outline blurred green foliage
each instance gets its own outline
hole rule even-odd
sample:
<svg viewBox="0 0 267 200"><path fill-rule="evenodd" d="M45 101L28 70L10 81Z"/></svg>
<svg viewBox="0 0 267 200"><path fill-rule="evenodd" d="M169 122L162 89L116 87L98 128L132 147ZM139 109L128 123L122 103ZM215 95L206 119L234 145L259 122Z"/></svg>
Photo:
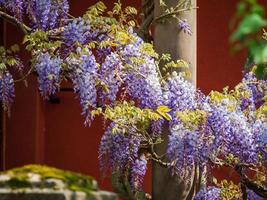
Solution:
<svg viewBox="0 0 267 200"><path fill-rule="evenodd" d="M267 26L267 20L265 16L265 9L264 5L262 5L256 0L240 0L237 5L236 12L233 21L234 26L235 24L235 29L233 33L230 38L230 40L233 45L233 49L235 52L243 49L247 49L248 55L247 61L245 67L245 71L253 70L258 77L259 78L264 79L266 78L267 56L267 41L264 37L264 30Z"/></svg>

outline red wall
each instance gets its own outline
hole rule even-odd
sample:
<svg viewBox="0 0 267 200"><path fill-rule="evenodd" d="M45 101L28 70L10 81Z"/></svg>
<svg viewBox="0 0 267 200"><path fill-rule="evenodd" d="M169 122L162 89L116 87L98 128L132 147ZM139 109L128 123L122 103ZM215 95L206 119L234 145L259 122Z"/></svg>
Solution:
<svg viewBox="0 0 267 200"><path fill-rule="evenodd" d="M241 73L243 65L245 62L245 55L240 53L234 56L229 53L230 51L229 36L231 32L229 28L230 23L235 11L235 6L238 0L219 1L217 0L198 0L198 6L199 6L197 18L197 57L197 84L203 91L207 93L211 90L219 90L228 85L231 87L241 80L242 73Z"/></svg>
<svg viewBox="0 0 267 200"><path fill-rule="evenodd" d="M102 181L98 164L97 152L99 141L103 132L102 124L100 120L96 120L90 129L83 126L83 119L80 115L80 109L78 100L74 98L74 94L69 92L59 93L60 103L58 104L45 103L41 100L36 87L36 79L33 75L27 89L23 84L16 84L16 97L11 116L7 123L6 132L6 168L10 168L31 163L37 163L46 164L65 169L76 171L95 176L103 188L110 189L110 185L108 180ZM198 36L197 40L198 44L198 70L197 77L198 86L207 93L212 89L220 89L227 85L234 86L241 78L241 71L244 60L244 55L239 55L234 57L229 54L229 49L228 38L230 33L228 28L231 16L233 15L236 0L223 1L213 0L198 0ZM83 13L89 5L97 1L71 0L72 13L78 15ZM6 39L8 44L19 42L21 38L15 30L9 27L8 30L9 33ZM150 170L146 180L146 187L147 191L151 191L150 176ZM136 1L125 1L121 3L137 5ZM105 1L110 4L114 1Z"/></svg>

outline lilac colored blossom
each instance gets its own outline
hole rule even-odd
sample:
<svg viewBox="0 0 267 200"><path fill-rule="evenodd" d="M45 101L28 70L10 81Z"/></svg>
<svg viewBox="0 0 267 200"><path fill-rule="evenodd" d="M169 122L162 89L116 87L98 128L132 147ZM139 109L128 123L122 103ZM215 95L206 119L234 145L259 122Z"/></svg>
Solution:
<svg viewBox="0 0 267 200"><path fill-rule="evenodd" d="M129 94L132 98L137 99L140 104L141 107L155 109L162 104L162 92L160 84L159 79L156 72L154 60L150 58L145 60L145 64L141 65L138 70L139 73L135 72L130 73L126 76L125 80L127 88Z"/></svg>
<svg viewBox="0 0 267 200"><path fill-rule="evenodd" d="M119 52L122 57L125 64L129 65L133 69L127 69L124 79L129 95L134 99L136 99L142 108L148 108L155 109L162 104L162 91L159 78L156 69L156 65L155 60L151 57L142 54L140 50L140 45L144 43L141 38L136 35L131 33L131 30L129 30L129 34L131 34L135 38L134 42L127 45L123 48ZM143 63L136 66L137 64L132 62L131 59L132 58L144 59Z"/></svg>
<svg viewBox="0 0 267 200"><path fill-rule="evenodd" d="M69 4L67 0L59 0L61 1L56 0L52 0L51 5L51 7L49 15L49 29L52 29L58 27L62 24L62 20L66 19L69 11Z"/></svg>
<svg viewBox="0 0 267 200"><path fill-rule="evenodd" d="M66 26L63 33L63 39L68 46L71 46L73 43L78 42L82 44L85 44L88 39L92 37L92 33L90 31L90 26L89 22L81 18L76 18L78 19L75 19Z"/></svg>
<svg viewBox="0 0 267 200"><path fill-rule="evenodd" d="M247 193L247 199L250 200L263 200L263 198L259 196L251 190L248 190Z"/></svg>
<svg viewBox="0 0 267 200"><path fill-rule="evenodd" d="M51 0L30 0L27 5L26 3L28 13L30 16L31 21L33 25L33 28L43 30L47 30L48 27L49 17L51 6Z"/></svg>
<svg viewBox="0 0 267 200"><path fill-rule="evenodd" d="M17 19L20 20L22 19L22 17L24 9L24 1L22 0L0 0L0 6L3 7L14 14Z"/></svg>
<svg viewBox="0 0 267 200"><path fill-rule="evenodd" d="M62 19L67 19L68 16L67 16L69 12L69 4L68 0L63 0L59 1L56 2L59 2L59 6L60 16Z"/></svg>
<svg viewBox="0 0 267 200"><path fill-rule="evenodd" d="M179 73L179 75L175 72L173 72L172 75L163 87L163 95L164 105L168 106L172 111L171 113L174 119L175 118L176 118L175 112L180 111L196 109L197 105L196 96L196 90L194 86L183 78Z"/></svg>
<svg viewBox="0 0 267 200"><path fill-rule="evenodd" d="M167 155L168 159L174 161L175 165L173 168L173 173L179 174L181 176L185 179L187 178L186 173L188 176L188 172L189 170L189 174L193 170L194 164L198 164L201 167L205 165L206 161L202 154L203 153L203 141L201 140L200 133L197 131L189 130L185 128L184 128L182 124L178 125L179 124L174 124L170 131L168 146L167 151Z"/></svg>
<svg viewBox="0 0 267 200"><path fill-rule="evenodd" d="M131 168L131 181L130 179L132 189L135 190L140 190L142 186L145 174L146 174L147 168L147 161L145 155L142 154L139 158L134 161Z"/></svg>
<svg viewBox="0 0 267 200"><path fill-rule="evenodd" d="M186 19L182 19L184 20L179 20L179 21L178 25L182 32L183 31L185 33L190 34L188 35L192 35L192 31L190 26Z"/></svg>
<svg viewBox="0 0 267 200"><path fill-rule="evenodd" d="M162 132L164 123L165 122L164 119L160 119L156 121L152 121L151 123L151 127L150 125L151 132L154 137L160 136Z"/></svg>
<svg viewBox="0 0 267 200"><path fill-rule="evenodd" d="M57 1L53 0L51 2L51 6L49 16L48 23L47 27L48 25L49 29L52 29L58 26L59 22L58 20L59 18L60 12L61 14L60 6Z"/></svg>
<svg viewBox="0 0 267 200"><path fill-rule="evenodd" d="M264 101L263 102L263 98L267 91L267 84L266 80L257 80L256 75L251 72L246 74L242 80L242 83L241 90L248 92L249 96L248 98L244 98L241 105L241 109L243 110L247 108L248 107L253 111L258 107L262 105Z"/></svg>
<svg viewBox="0 0 267 200"><path fill-rule="evenodd" d="M262 156L264 162L267 166L267 125L264 121L264 119L257 119L253 125L253 133L256 140L257 146L257 153Z"/></svg>
<svg viewBox="0 0 267 200"><path fill-rule="evenodd" d="M107 56L104 62L101 66L99 73L100 81L101 79L104 88L102 91L101 98L104 104L105 103L112 103L116 100L117 94L121 85L122 85L121 74L122 64L120 60L118 55L115 53L111 53L111 54Z"/></svg>
<svg viewBox="0 0 267 200"><path fill-rule="evenodd" d="M202 188L197 194L194 198L194 200L218 200L222 199L220 197L220 189L215 187L210 187L206 188Z"/></svg>
<svg viewBox="0 0 267 200"><path fill-rule="evenodd" d="M70 66L71 73L69 75L73 83L74 91L79 94L80 103L82 107L82 115L86 116L85 123L86 124L90 125L90 123L92 119L90 113L90 108L92 108L96 107L97 94L96 91L96 76L97 64L94 56L90 50L88 49L83 49L87 52L86 53L82 52L82 51L79 47L77 50L77 58L68 58L67 61Z"/></svg>
<svg viewBox="0 0 267 200"><path fill-rule="evenodd" d="M111 123L107 128L103 136L102 137L99 148L99 157L101 169L110 168L113 170L121 170L122 173L126 168L128 164L133 162L133 159L137 157L137 155L140 143L140 139L132 134L130 129L129 132L127 136L117 132L113 133L112 131L113 127L114 129L115 123Z"/></svg>
<svg viewBox="0 0 267 200"><path fill-rule="evenodd" d="M209 115L207 121L209 128L210 134L214 136L214 141L211 147L217 154L226 156L230 153L239 158L241 162L253 163L257 162L256 147L256 142L252 130L243 113L239 111L234 112L228 110L228 108L221 105L211 105L211 110ZM218 148L221 152L217 152Z"/></svg>
<svg viewBox="0 0 267 200"><path fill-rule="evenodd" d="M62 62L60 58L54 57L56 58L52 58L48 53L41 53L41 54L37 56L36 62L36 66L35 66L38 76L39 89L40 91L42 96L46 99L48 99L50 95L53 95L58 89L60 84L60 80L61 62Z"/></svg>
<svg viewBox="0 0 267 200"><path fill-rule="evenodd" d="M109 46L105 47L97 47L96 52L97 61L100 63L104 62L106 58L106 56L110 55L112 51L112 48ZM96 38L96 42L100 43L101 42L105 41L109 39L108 35L104 34L99 34ZM95 30L93 30L97 33L99 31Z"/></svg>
<svg viewBox="0 0 267 200"><path fill-rule="evenodd" d="M4 71L0 77L0 100L2 103L5 109L9 109L14 100L14 96L15 96L14 92L15 90L14 85L14 81L12 75L7 71Z"/></svg>

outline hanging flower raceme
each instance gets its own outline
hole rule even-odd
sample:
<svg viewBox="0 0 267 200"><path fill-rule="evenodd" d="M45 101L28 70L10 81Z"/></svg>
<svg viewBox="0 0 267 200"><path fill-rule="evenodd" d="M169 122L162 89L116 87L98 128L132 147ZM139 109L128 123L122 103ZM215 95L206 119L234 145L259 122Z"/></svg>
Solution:
<svg viewBox="0 0 267 200"><path fill-rule="evenodd" d="M241 109L244 110L247 108L248 108L252 111L256 110L255 109L263 104L264 100L263 98L267 91L267 84L266 80L258 80L255 75L251 72L250 72L246 74L245 75L240 84L238 89L242 91L242 92L246 92L246 95L243 95L242 99L241 97Z"/></svg>
<svg viewBox="0 0 267 200"><path fill-rule="evenodd" d="M143 183L144 177L146 173L147 169L147 162L146 158L144 154L141 155L141 156L134 161L131 167L131 175L130 180L132 189L135 190L141 190Z"/></svg>
<svg viewBox="0 0 267 200"><path fill-rule="evenodd" d="M70 57L66 59L67 62L69 66L69 76L73 84L74 91L79 94L78 95L80 100L80 104L82 108L82 115L84 115L86 119L85 120L85 125L90 125L92 118L90 111L90 108L95 108L97 101L96 78L97 64L94 56L90 50L85 48L86 49L77 48L76 53L77 53L75 57Z"/></svg>
<svg viewBox="0 0 267 200"><path fill-rule="evenodd" d="M1 0L0 2L0 6L2 6L14 14L16 18L20 21L23 21L23 17L26 11L30 19L30 23L34 29L46 30L55 28L62 24L63 20L67 18L66 17L69 11L69 5L67 0L28 0L24 1L20 0Z"/></svg>
<svg viewBox="0 0 267 200"><path fill-rule="evenodd" d="M89 22L81 18L76 18L78 19L75 19L67 25L64 29L63 35L63 39L65 42L69 47L73 45L73 43L77 42L81 44L85 44L87 40L94 36L92 34Z"/></svg>
<svg viewBox="0 0 267 200"><path fill-rule="evenodd" d="M250 200L265 200L263 198L259 196L251 190L248 190L247 195L247 199Z"/></svg>
<svg viewBox="0 0 267 200"><path fill-rule="evenodd" d="M35 66L38 76L39 89L41 94L43 98L48 99L50 95L53 95L59 88L60 83L61 79L60 76L62 59L55 57L54 58L49 55L49 53L42 53L37 56Z"/></svg>
<svg viewBox="0 0 267 200"><path fill-rule="evenodd" d="M119 55L115 53L111 53L111 54L107 56L99 71L99 76L102 83L102 88L100 97L103 102L101 103L109 103L113 104L115 102L119 89L123 82L122 77L122 66L123 68L120 58L119 60Z"/></svg>
<svg viewBox="0 0 267 200"><path fill-rule="evenodd" d="M256 144L254 133L253 135L251 124L249 124L245 115L241 112L239 108L230 108L226 105L233 105L230 103L225 103L229 100L223 100L222 103L214 103L210 102L211 106L207 121L207 129L206 127L207 134L214 138L213 143L211 147L212 152L219 156L227 156L231 154L240 160L240 162L249 163L257 163Z"/></svg>
<svg viewBox="0 0 267 200"><path fill-rule="evenodd" d="M167 151L167 155L168 159L173 161L174 165L172 169L173 173L175 173L181 176L185 181L189 174L191 174L195 164L200 165L198 166L203 167L205 165L207 161L202 157L203 150L202 145L203 147L203 142L201 139L201 135L197 131L185 129L182 124L180 125L177 124L172 127L170 131L169 140Z"/></svg>
<svg viewBox="0 0 267 200"><path fill-rule="evenodd" d="M171 76L167 81L163 87L163 93L164 105L168 106L171 110L171 114L174 119L176 118L176 112L178 111L191 110L196 109L197 105L196 94L196 90L194 86L183 78L181 74L177 74L176 72L173 72Z"/></svg>
<svg viewBox="0 0 267 200"><path fill-rule="evenodd" d="M257 143L256 149L257 147L257 153L262 156L263 161L267 167L267 125L265 121L263 121L267 119L257 119L253 125L253 133L256 140L256 145Z"/></svg>
<svg viewBox="0 0 267 200"><path fill-rule="evenodd" d="M190 25L187 21L186 19L182 19L184 20L179 20L179 21L178 25L181 30L182 31L187 34L192 35L192 31Z"/></svg>
<svg viewBox="0 0 267 200"><path fill-rule="evenodd" d="M25 4L23 0L0 0L0 7L2 6L8 10L13 14L14 14L17 19L21 21L22 21L23 14L24 10L24 6Z"/></svg>
<svg viewBox="0 0 267 200"><path fill-rule="evenodd" d="M220 195L220 189L215 187L209 187L207 188L202 188L197 194L194 198L194 200L221 200Z"/></svg>
<svg viewBox="0 0 267 200"><path fill-rule="evenodd" d="M9 110L11 106L12 102L13 104L15 94L14 93L15 90L14 85L14 81L12 76L8 71L4 71L0 76L0 101L2 102L4 109L5 109Z"/></svg>
<svg viewBox="0 0 267 200"><path fill-rule="evenodd" d="M135 34L131 33L130 29L129 32L134 38L134 42L130 43L120 50L119 54L121 55L124 61L124 65L126 65L127 70L124 79L127 89L128 93L132 98L137 100L141 107L155 109L162 104L162 91L159 77L156 70L157 68L154 58L150 57L146 55L140 51L141 45L145 43ZM132 60L139 59L141 63L136 63Z"/></svg>
<svg viewBox="0 0 267 200"><path fill-rule="evenodd" d="M110 168L115 171L118 170L122 173L126 171L127 169L127 165L131 164L138 155L137 155L140 143L140 139L133 134L132 134L130 129L127 136L120 133L119 133L112 131L113 129L116 125L115 123L111 123L107 128L103 136L102 137L101 142L99 148L99 153L100 165L102 169L103 170L107 168Z"/></svg>

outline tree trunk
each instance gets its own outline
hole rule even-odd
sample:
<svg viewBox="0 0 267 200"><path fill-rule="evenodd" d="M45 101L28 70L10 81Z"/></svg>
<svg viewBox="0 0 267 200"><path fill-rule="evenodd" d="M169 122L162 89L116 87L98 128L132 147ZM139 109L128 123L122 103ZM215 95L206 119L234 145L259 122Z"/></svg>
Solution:
<svg viewBox="0 0 267 200"><path fill-rule="evenodd" d="M181 19L186 19L191 26L193 34L191 36L181 31L178 26L178 22L175 20L169 20L163 23L156 23L155 28L154 39L154 43L156 50L159 54L166 53L171 54L173 60L182 59L188 62L190 66L191 77L188 79L194 84L196 84L196 10L192 10L179 15ZM195 166L194 172L191 176L191 179L187 185L180 177L176 176L172 176L170 170L162 168L162 167L155 163L153 165L153 200L187 200L191 199L199 188L201 180L200 176L199 167ZM166 148L168 141L168 131L166 126L165 131L163 138L165 142L160 146L156 150L160 156L166 152ZM154 0L155 4L154 17L155 18L161 14L162 10L159 4L159 0ZM164 0L168 6L175 6L180 1L174 0ZM193 0L194 6L196 6L196 0Z"/></svg>

